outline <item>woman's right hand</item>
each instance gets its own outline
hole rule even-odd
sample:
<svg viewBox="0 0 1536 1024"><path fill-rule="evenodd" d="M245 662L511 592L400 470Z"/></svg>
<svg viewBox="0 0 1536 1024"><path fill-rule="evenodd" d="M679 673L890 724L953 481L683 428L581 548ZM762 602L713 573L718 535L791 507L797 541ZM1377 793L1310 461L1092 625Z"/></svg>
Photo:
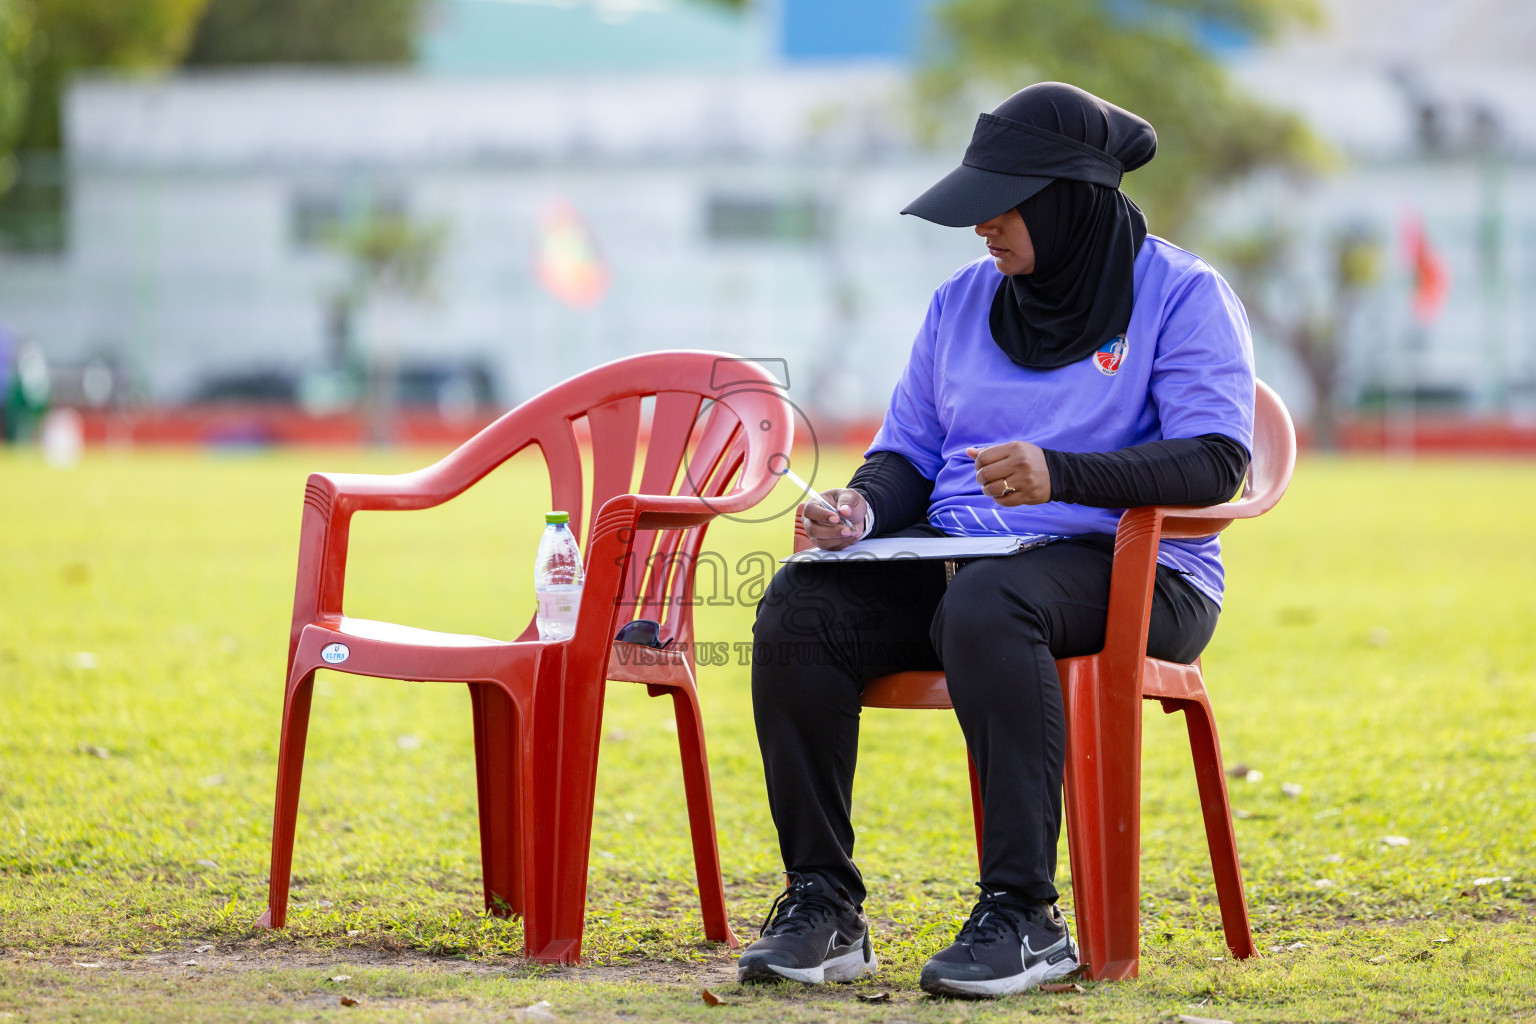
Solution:
<svg viewBox="0 0 1536 1024"><path fill-rule="evenodd" d="M850 488L836 488L821 492L821 497L838 508L846 522L840 521L830 511L813 501L806 501L802 514L807 536L816 547L828 550L839 550L859 540L863 533L869 507L862 494Z"/></svg>

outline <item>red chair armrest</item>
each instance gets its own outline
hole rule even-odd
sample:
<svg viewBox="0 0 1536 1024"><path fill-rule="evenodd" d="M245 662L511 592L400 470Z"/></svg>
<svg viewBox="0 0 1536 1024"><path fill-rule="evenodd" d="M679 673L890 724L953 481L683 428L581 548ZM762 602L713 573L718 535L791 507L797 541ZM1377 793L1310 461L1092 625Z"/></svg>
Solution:
<svg viewBox="0 0 1536 1024"><path fill-rule="evenodd" d="M1111 667L1109 679L1139 679L1137 667L1144 656L1157 563L1159 544L1164 534L1165 507L1146 506L1127 510L1121 517L1115 537L1103 656Z"/></svg>

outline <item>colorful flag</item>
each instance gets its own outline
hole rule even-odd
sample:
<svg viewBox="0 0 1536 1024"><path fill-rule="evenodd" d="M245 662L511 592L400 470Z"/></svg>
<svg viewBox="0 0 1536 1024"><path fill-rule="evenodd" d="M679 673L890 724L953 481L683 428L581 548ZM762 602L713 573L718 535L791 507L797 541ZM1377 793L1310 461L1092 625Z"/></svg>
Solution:
<svg viewBox="0 0 1536 1024"><path fill-rule="evenodd" d="M609 282L609 272L597 249L591 233L571 203L562 198L546 203L540 213L537 249L534 260L536 277L546 291L564 304L576 308L591 307L605 295Z"/></svg>

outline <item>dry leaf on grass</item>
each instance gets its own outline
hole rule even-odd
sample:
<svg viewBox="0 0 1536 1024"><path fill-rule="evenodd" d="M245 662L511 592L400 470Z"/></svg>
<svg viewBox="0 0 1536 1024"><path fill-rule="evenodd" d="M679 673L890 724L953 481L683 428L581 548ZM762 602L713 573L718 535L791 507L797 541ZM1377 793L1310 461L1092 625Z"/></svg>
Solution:
<svg viewBox="0 0 1536 1024"><path fill-rule="evenodd" d="M1085 991L1081 985L1074 983L1053 983L1049 984L1044 984L1039 986L1040 991L1053 994L1074 993L1082 993Z"/></svg>
<svg viewBox="0 0 1536 1024"><path fill-rule="evenodd" d="M1369 958L1368 963L1380 964L1385 962L1390 959L1390 954L1382 954L1375 957Z"/></svg>
<svg viewBox="0 0 1536 1024"><path fill-rule="evenodd" d="M87 969L94 969L102 967L102 964L98 962L74 962L74 966Z"/></svg>
<svg viewBox="0 0 1536 1024"><path fill-rule="evenodd" d="M358 1005L358 1001L356 999L346 996L341 996L339 1001L342 1006L350 1007Z"/></svg>
<svg viewBox="0 0 1536 1024"><path fill-rule="evenodd" d="M1209 1018L1197 1016L1180 1014L1177 1019L1184 1024L1232 1024L1232 1022L1224 1019L1214 1018Z"/></svg>
<svg viewBox="0 0 1536 1024"><path fill-rule="evenodd" d="M710 1006L717 1006L724 1005L724 1000L706 988L701 991L701 998L704 1003Z"/></svg>
<svg viewBox="0 0 1536 1024"><path fill-rule="evenodd" d="M525 1008L521 1012L524 1016L544 1020L555 1020L551 1005L547 1000L541 1000Z"/></svg>
<svg viewBox="0 0 1536 1024"><path fill-rule="evenodd" d="M885 1003L890 1002L891 998L889 991L882 991L877 993L860 993L857 997L859 1001L866 1003Z"/></svg>
<svg viewBox="0 0 1536 1024"><path fill-rule="evenodd" d="M351 980L351 976L342 974L342 975L333 976L328 978L328 981L335 983L339 983Z"/></svg>

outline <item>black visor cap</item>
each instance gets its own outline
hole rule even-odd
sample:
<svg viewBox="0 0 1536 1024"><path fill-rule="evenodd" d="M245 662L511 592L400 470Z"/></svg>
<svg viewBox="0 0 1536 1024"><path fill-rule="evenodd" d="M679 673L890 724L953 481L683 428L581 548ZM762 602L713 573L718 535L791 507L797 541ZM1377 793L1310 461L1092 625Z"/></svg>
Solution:
<svg viewBox="0 0 1536 1024"><path fill-rule="evenodd" d="M1065 135L991 114L981 114L961 165L919 196L902 211L945 226L955 227L972 226L989 220L1022 203L1057 178L1081 180L1117 189L1123 177L1124 165L1110 154Z"/></svg>
<svg viewBox="0 0 1536 1024"><path fill-rule="evenodd" d="M1041 190L1054 179L1047 177L1010 174L986 170L962 164L924 192L901 211L940 225L951 227L966 227L983 223L1017 206Z"/></svg>

